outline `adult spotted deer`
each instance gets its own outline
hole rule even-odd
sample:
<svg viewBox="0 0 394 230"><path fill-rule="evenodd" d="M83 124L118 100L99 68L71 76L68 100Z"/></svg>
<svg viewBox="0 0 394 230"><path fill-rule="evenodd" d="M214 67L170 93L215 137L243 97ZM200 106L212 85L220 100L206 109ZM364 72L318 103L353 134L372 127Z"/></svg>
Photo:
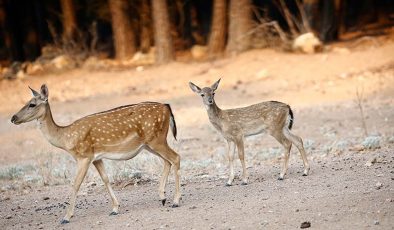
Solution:
<svg viewBox="0 0 394 230"><path fill-rule="evenodd" d="M209 120L213 125L222 135L228 143L227 151L229 160L230 174L226 185L231 187L234 177L233 156L232 147L233 143L235 144L233 149L237 148L239 157L243 168L242 184L245 185L248 183L248 175L244 158L244 137L250 136L266 132L275 138L285 149L284 161L282 170L278 179L282 181L287 171L289 156L292 143L296 145L301 154L304 165L304 170L303 175L306 176L310 170L303 144L302 139L290 132L293 122L293 114L289 105L279 102L273 101L263 102L245 107L225 110L220 109L215 103L214 96L220 81L220 79L210 87L201 88L189 81L189 86L193 91L201 96L208 113Z"/></svg>
<svg viewBox="0 0 394 230"><path fill-rule="evenodd" d="M180 191L180 156L167 145L167 134L170 126L175 139L177 131L175 121L169 105L152 102L145 102L121 107L84 117L67 126L59 126L54 122L48 100L48 87L42 84L40 93L30 88L33 96L21 110L12 117L11 122L17 125L34 120L38 121L38 126L43 134L52 145L65 150L73 156L77 163L77 171L70 203L62 223L68 223L73 215L77 193L91 163L94 165L102 179L112 200L112 211L110 215L118 215L119 203L112 189L102 159L121 160L129 160L145 149L164 159L164 169L159 185L159 195L163 205L165 204L165 185L172 165L174 167L175 181L175 195L172 207L177 207L181 196Z"/></svg>

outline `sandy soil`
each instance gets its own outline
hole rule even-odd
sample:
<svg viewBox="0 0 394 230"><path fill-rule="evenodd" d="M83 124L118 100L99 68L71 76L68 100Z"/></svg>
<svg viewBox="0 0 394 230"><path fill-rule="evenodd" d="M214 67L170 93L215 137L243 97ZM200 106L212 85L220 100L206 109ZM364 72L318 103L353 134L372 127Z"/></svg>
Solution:
<svg viewBox="0 0 394 230"><path fill-rule="evenodd" d="M46 188L29 194L14 196L9 200L2 202L1 214L10 219L0 220L5 228L27 228L50 229L54 228L77 229L112 229L117 228L136 229L298 229L302 222L309 221L313 229L367 229L372 228L393 229L393 167L394 157L391 149L382 149L376 155L382 162L369 167L363 166L368 159L368 154L347 154L334 158L330 157L312 162L313 172L309 177L301 177L302 169L297 165L291 164L288 180L280 181L276 180L277 168L269 164L250 168L251 176L251 184L242 187L239 180L233 187L226 187L223 180L192 180L183 185L182 207L172 209L169 204L162 206L156 193L157 182L136 187L129 187L116 191L121 203L121 213L117 216L108 216L110 209L110 200L102 186L84 187L78 202L75 216L69 225L60 225L59 221L64 214L69 187L61 186ZM173 195L173 183L170 183L168 193L169 197Z"/></svg>
<svg viewBox="0 0 394 230"><path fill-rule="evenodd" d="M393 229L394 223L393 189L394 169L394 38L389 36L374 42L355 47L351 44L334 44L333 47L346 47L315 55L286 54L271 50L254 50L235 57L210 62L184 63L178 62L167 65L121 70L96 71L80 69L64 73L30 77L13 81L0 81L0 186L0 225L7 229L33 228L42 229L64 228L69 229L106 229L115 227L145 229L286 229L299 228L302 222L309 221L314 229L363 229L370 228ZM160 101L172 104L179 131L179 141L169 137L170 144L182 157L182 195L181 207L174 209L169 207L171 202L162 208L157 195L157 179L161 172L161 162L154 156L144 153L125 164L106 162L112 180L126 179L125 183L115 183L116 193L121 202L121 213L117 216L108 216L110 209L109 198L93 167L81 189L75 216L69 225L60 227L59 223L64 214L71 189L69 184L74 174L74 162L66 153L50 146L35 127L34 123L15 126L9 122L10 117L31 97L26 85L38 88L43 83L47 83L55 121L64 125L82 116L121 105L145 101ZM302 165L298 152L293 149L288 174L284 181L276 181L280 171L282 150L272 137L255 136L246 140L246 158L250 175L250 184L242 187L238 179L233 187L224 187L228 171L223 140L210 125L200 98L192 93L186 84L190 81L202 86L210 84L220 77L222 81L216 96L217 103L224 108L236 107L266 100L276 100L290 103L295 113L294 132L303 137L312 169L310 177L301 177ZM362 102L369 136L379 139L378 148L366 149L363 145L366 136L362 127L360 112L355 101L357 90L364 93ZM119 171L126 173L142 172L142 182L127 186L128 177L118 176ZM173 178L171 174L167 192L170 201L173 194ZM377 162L368 167L364 164L375 157ZM239 176L240 165L237 161L236 168ZM41 186L44 182L50 186Z"/></svg>

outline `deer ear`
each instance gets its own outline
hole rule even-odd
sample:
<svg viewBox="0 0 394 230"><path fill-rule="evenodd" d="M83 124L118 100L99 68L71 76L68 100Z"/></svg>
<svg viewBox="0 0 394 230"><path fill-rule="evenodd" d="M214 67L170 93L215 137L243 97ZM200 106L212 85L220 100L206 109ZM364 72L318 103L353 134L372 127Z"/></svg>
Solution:
<svg viewBox="0 0 394 230"><path fill-rule="evenodd" d="M32 93L33 97L37 97L40 96L40 93L39 93L33 89L29 86L28 86Z"/></svg>
<svg viewBox="0 0 394 230"><path fill-rule="evenodd" d="M215 89L217 89L220 82L221 78L219 80L214 83L211 87L212 90L215 91L217 90Z"/></svg>
<svg viewBox="0 0 394 230"><path fill-rule="evenodd" d="M198 93L202 92L201 91L201 88L194 84L195 83L189 82L189 86L193 92Z"/></svg>
<svg viewBox="0 0 394 230"><path fill-rule="evenodd" d="M41 87L41 95L44 99L48 99L48 95L49 95L48 89L46 85L47 84L43 84Z"/></svg>

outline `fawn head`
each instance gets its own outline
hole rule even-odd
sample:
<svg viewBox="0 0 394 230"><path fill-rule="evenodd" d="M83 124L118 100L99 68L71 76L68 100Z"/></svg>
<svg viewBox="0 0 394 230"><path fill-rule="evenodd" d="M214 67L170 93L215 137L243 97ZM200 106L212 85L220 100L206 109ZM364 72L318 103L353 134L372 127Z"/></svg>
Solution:
<svg viewBox="0 0 394 230"><path fill-rule="evenodd" d="M212 105L214 102L214 98L215 92L218 87L219 83L221 79L220 79L214 83L211 87L206 87L202 88L202 89L193 83L189 81L189 85L193 92L197 93L198 94L202 97L203 101L204 104L210 106L208 105Z"/></svg>
<svg viewBox="0 0 394 230"><path fill-rule="evenodd" d="M48 100L48 89L47 87L44 83L41 87L40 93L36 91L29 87L32 93L32 99L31 99L21 108L19 112L12 116L11 121L13 123L17 125L23 123L25 123L31 121L35 119L39 119L45 116Z"/></svg>

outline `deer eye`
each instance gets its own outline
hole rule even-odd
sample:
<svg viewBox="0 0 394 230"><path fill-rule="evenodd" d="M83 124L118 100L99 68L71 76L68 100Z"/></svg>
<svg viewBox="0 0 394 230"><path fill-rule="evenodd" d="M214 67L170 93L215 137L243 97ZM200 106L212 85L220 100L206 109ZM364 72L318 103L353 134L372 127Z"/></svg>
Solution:
<svg viewBox="0 0 394 230"><path fill-rule="evenodd" d="M201 94L202 97L204 97L204 94Z"/></svg>
<svg viewBox="0 0 394 230"><path fill-rule="evenodd" d="M212 93L212 95L215 95L215 93Z"/></svg>
<svg viewBox="0 0 394 230"><path fill-rule="evenodd" d="M29 103L29 108L32 108L36 106L36 104L32 104L34 103L30 104Z"/></svg>

